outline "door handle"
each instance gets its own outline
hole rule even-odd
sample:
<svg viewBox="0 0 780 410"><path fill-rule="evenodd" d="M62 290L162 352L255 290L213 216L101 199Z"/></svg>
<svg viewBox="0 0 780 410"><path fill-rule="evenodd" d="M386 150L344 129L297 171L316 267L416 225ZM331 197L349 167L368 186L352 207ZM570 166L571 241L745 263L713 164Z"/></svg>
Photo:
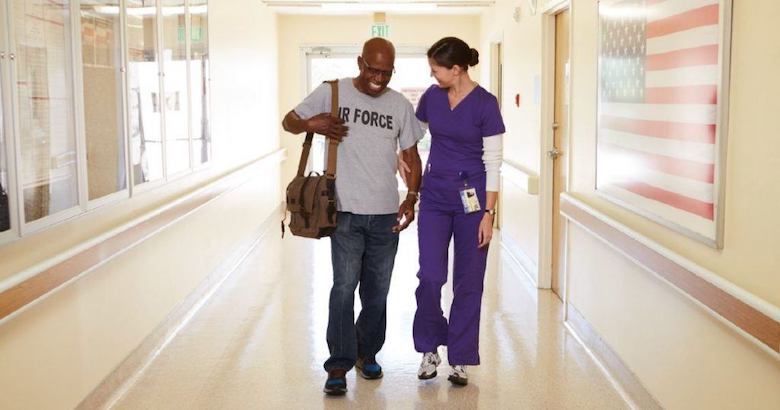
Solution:
<svg viewBox="0 0 780 410"><path fill-rule="evenodd" d="M553 148L552 150L547 151L547 156L554 160L558 158L563 155L562 151L558 150L557 148Z"/></svg>
<svg viewBox="0 0 780 410"><path fill-rule="evenodd" d="M553 122L555 123L552 123L552 128L553 130L557 130L559 128L559 124L557 122Z"/></svg>

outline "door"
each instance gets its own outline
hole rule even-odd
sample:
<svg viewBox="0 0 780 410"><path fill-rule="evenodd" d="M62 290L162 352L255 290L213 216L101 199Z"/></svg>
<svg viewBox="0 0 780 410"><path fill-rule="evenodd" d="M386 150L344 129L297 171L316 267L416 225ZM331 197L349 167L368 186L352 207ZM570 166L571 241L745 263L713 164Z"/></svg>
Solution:
<svg viewBox="0 0 780 410"><path fill-rule="evenodd" d="M493 95L496 96L500 110L502 107L502 67L502 43L499 42L491 44L491 72L490 90ZM499 194L496 206L497 212L494 227L500 230L502 221L501 218L502 196Z"/></svg>
<svg viewBox="0 0 780 410"><path fill-rule="evenodd" d="M560 195L565 189L567 177L564 156L568 130L569 90L569 11L568 8L555 16L555 59L553 149L548 153L553 161L553 185L552 246L552 290L562 299L565 291L564 272L565 268L563 234L564 219L559 213Z"/></svg>

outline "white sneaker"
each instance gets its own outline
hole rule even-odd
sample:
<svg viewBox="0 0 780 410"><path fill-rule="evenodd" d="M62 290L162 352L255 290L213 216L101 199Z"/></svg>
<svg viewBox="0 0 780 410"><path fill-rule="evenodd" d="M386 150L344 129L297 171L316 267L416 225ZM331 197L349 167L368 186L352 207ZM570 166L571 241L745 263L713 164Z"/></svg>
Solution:
<svg viewBox="0 0 780 410"><path fill-rule="evenodd" d="M454 384L464 386L468 384L468 376L466 370L466 366L460 365L451 366L450 372L448 380Z"/></svg>
<svg viewBox="0 0 780 410"><path fill-rule="evenodd" d="M442 362L437 352L429 352L423 354L423 358L418 371L418 378L424 380L433 378L437 376L437 366Z"/></svg>

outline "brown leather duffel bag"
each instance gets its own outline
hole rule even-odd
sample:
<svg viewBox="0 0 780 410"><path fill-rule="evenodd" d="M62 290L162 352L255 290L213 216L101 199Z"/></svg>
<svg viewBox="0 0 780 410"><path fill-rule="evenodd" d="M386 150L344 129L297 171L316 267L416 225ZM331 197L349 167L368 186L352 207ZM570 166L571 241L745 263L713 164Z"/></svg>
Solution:
<svg viewBox="0 0 780 410"><path fill-rule="evenodd" d="M313 171L304 177L304 174L313 138L313 133L307 133L300 159L297 175L287 187L286 192L286 207L290 214L289 228L293 235L317 239L331 235L336 230L337 218L335 179L338 141L334 139L328 139L327 168L322 175ZM327 81L331 86L332 93L331 104L331 116L338 117L338 81ZM282 236L284 236L284 219L282 225Z"/></svg>

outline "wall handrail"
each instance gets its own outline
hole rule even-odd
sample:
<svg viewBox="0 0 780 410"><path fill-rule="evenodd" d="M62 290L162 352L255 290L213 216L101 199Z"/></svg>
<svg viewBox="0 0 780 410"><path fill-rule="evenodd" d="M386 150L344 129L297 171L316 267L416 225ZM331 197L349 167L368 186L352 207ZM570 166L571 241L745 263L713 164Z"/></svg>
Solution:
<svg viewBox="0 0 780 410"><path fill-rule="evenodd" d="M49 295L132 248L159 232L235 188L250 178L254 169L273 163L282 162L287 150L279 149L235 169L174 200L147 213L32 266L0 282L0 324L30 305Z"/></svg>
<svg viewBox="0 0 780 410"><path fill-rule="evenodd" d="M512 181L518 185L527 193L531 195L539 195L539 175L529 170L524 167L509 160L502 160L503 165L502 170L504 177Z"/></svg>
<svg viewBox="0 0 780 410"><path fill-rule="evenodd" d="M747 338L776 359L780 361L780 308L764 300L731 282L635 231L568 193L562 193L561 198L561 214L639 265L662 279L709 312L716 318Z"/></svg>

